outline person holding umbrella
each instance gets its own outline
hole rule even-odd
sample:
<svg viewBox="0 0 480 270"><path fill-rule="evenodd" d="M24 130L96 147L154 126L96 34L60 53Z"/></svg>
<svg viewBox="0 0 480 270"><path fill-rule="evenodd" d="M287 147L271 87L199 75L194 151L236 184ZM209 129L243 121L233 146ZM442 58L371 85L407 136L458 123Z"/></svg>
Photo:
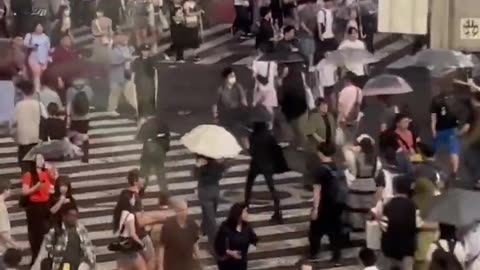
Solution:
<svg viewBox="0 0 480 270"><path fill-rule="evenodd" d="M193 172L193 176L198 182L198 189L197 191L202 211L202 228L208 237L210 253L214 254L214 242L217 229L216 216L217 218L217 208L219 201L220 191L219 182L222 178L227 168L224 160L228 158L233 158L239 154L242 149L233 135L223 128L215 125L199 125L181 138L181 142L193 153L197 154L197 160Z"/></svg>

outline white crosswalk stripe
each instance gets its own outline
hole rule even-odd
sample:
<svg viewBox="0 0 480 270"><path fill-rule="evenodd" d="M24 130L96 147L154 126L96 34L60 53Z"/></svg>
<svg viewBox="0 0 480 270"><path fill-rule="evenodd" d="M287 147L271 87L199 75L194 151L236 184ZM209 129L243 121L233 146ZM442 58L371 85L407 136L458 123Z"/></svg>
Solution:
<svg viewBox="0 0 480 270"><path fill-rule="evenodd" d="M125 174L128 170L138 167L141 145L134 140L135 122L121 118L107 118L101 113L95 113L91 123L91 155L89 164L83 164L76 160L55 163L61 174L68 174L71 179L75 197L80 207L80 222L86 226L96 248L98 270L116 270L115 257L106 247L112 238L111 224L113 208L121 189L126 186ZM264 270L271 269L293 269L295 265L302 257L307 246L308 219L311 203L301 198L311 195L300 187L300 173L289 172L275 177L277 187L282 196L282 205L285 222L283 225L277 225L269 222L273 207L269 201L252 205L252 214L251 221L260 239L259 247L250 254L250 269ZM195 194L196 184L190 173L194 162L194 156L185 149L179 141L180 135L174 134L171 148L166 163L169 188L174 196L189 201L191 215L199 222L201 211ZM221 182L222 200L219 206L219 222L223 221L232 203L242 200L245 181L249 158L244 155L236 159ZM19 171L15 159L14 143L9 137L2 137L0 141L0 176L11 178L17 195L20 187ZM28 240L26 232L26 223L24 211L17 204L18 195L8 201L13 236L23 247L28 247ZM151 181L144 200L145 211L157 210L157 188L156 181ZM356 245L345 248L344 257L347 265L353 265L357 263L355 259L363 234L352 234L353 241ZM206 238L199 241L202 249L200 258L207 269L216 269L215 263L205 249ZM258 178L253 192L267 193L268 189L263 178ZM321 256L319 264L323 270L330 266L327 262L330 254L326 252ZM25 266L29 260L28 254L22 261Z"/></svg>
<svg viewBox="0 0 480 270"><path fill-rule="evenodd" d="M221 63L227 65L250 65L254 58L254 39L246 40L238 40L230 34L230 24L219 24L205 30L203 34L204 41L196 51L202 59L196 64L203 65L208 65ZM412 41L399 38L395 38L390 34L377 34L375 38L377 46L377 50L374 56L386 65L385 66L403 57L406 53L404 52L398 55L394 55L403 51L411 45ZM93 39L88 28L84 27L74 31L74 34L77 46L87 50L92 48ZM170 47L170 36L167 32L161 39L159 50L162 53ZM193 53L186 52L186 59L190 61L193 57ZM396 56L392 59L392 55Z"/></svg>

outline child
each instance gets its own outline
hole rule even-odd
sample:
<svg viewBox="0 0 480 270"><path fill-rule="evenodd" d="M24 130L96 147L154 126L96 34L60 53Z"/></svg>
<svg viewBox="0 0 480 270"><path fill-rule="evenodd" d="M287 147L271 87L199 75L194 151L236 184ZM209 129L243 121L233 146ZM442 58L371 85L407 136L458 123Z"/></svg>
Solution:
<svg viewBox="0 0 480 270"><path fill-rule="evenodd" d="M377 266L376 265L377 258L374 251L372 249L366 248L362 248L359 253L359 257L361 261L363 266L364 266L364 270L378 270Z"/></svg>
<svg viewBox="0 0 480 270"><path fill-rule="evenodd" d="M6 268L5 270L13 270L20 269L18 268L22 259L22 254L20 250L11 248L9 249L7 249L3 255L3 262Z"/></svg>

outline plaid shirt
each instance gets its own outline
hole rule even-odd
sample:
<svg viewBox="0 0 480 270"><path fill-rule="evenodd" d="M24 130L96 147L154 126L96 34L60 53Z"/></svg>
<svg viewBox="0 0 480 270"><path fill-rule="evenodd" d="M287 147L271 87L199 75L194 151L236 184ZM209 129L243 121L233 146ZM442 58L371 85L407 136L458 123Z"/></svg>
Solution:
<svg viewBox="0 0 480 270"><path fill-rule="evenodd" d="M63 224L60 232L57 228L57 233L54 228L50 229L49 233L45 237L45 246L46 250L52 257L53 261L52 270L59 270L62 265L63 259L63 255L67 248L68 240L68 235L65 231L65 227ZM95 269L96 257L94 251L94 247L88 235L87 229L83 225L79 224L77 226L77 232L80 238L81 246L84 255L83 262L89 264L90 269ZM56 234L57 236L56 242L54 239Z"/></svg>

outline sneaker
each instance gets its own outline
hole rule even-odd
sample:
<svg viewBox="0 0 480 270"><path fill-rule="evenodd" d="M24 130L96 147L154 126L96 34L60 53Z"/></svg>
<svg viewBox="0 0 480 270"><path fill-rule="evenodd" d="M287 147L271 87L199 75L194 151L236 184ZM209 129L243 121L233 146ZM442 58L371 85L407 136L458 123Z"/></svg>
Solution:
<svg viewBox="0 0 480 270"><path fill-rule="evenodd" d="M115 117L119 117L121 115L116 111L111 111L110 113L109 111L109 116Z"/></svg>
<svg viewBox="0 0 480 270"><path fill-rule="evenodd" d="M198 62L202 59L197 55L195 55L193 59L193 62Z"/></svg>
<svg viewBox="0 0 480 270"><path fill-rule="evenodd" d="M176 60L177 63L185 63L185 60L183 59L179 59L181 60Z"/></svg>

